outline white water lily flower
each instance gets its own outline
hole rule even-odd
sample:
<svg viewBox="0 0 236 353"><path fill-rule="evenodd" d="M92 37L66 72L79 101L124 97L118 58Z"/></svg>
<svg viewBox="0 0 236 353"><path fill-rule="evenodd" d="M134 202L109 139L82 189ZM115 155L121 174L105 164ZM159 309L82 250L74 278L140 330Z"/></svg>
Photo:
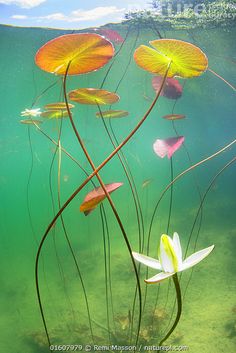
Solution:
<svg viewBox="0 0 236 353"><path fill-rule="evenodd" d="M150 284L159 282L174 275L175 273L180 272L189 268L197 264L210 254L214 247L214 245L194 253L183 261L182 258L182 250L179 237L177 233L175 232L172 240L168 235L164 234L161 236L159 252L159 260L134 252L132 252L134 259L143 264L151 268L162 271L156 275L150 278L145 280L145 282Z"/></svg>
<svg viewBox="0 0 236 353"><path fill-rule="evenodd" d="M41 113L40 108L36 108L38 109L25 109L25 110L21 112L21 116L37 117L41 115Z"/></svg>

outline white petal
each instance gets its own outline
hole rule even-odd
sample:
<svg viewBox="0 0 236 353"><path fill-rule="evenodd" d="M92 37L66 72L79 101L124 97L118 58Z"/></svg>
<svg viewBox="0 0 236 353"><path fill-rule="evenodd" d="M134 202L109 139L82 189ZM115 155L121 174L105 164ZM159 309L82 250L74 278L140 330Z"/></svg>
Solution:
<svg viewBox="0 0 236 353"><path fill-rule="evenodd" d="M174 248L172 239L168 236L164 234L161 236L160 247L160 253L159 258L164 272L172 273L178 271L178 259Z"/></svg>
<svg viewBox="0 0 236 353"><path fill-rule="evenodd" d="M214 248L214 245L213 245L209 247L199 251L193 254L183 261L181 268L180 267L179 271L182 271L186 269L190 268L195 265L199 263L201 261L207 256L209 255Z"/></svg>
<svg viewBox="0 0 236 353"><path fill-rule="evenodd" d="M180 267L182 263L182 250L180 242L179 236L177 232L174 232L173 239L173 244L176 255L178 259L179 265Z"/></svg>
<svg viewBox="0 0 236 353"><path fill-rule="evenodd" d="M170 277L174 275L176 273L168 273L162 272L144 281L149 284L157 283Z"/></svg>
<svg viewBox="0 0 236 353"><path fill-rule="evenodd" d="M134 259L143 264L151 268L159 270L162 270L162 267L159 261L155 259L135 252L132 252Z"/></svg>

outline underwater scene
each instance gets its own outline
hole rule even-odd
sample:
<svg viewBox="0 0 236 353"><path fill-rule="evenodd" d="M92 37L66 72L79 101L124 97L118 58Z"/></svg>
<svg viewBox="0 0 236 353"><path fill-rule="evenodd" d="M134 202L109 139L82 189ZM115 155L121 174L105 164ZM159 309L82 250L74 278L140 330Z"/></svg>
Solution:
<svg viewBox="0 0 236 353"><path fill-rule="evenodd" d="M123 24L110 24L97 29L69 30L0 26L1 55L0 60L1 77L0 134L1 240L0 352L41 353L52 351L118 351L186 351L194 353L236 352L236 261L235 252L236 242L235 123L236 99L236 28L162 29L152 22L139 26L134 20Z"/></svg>

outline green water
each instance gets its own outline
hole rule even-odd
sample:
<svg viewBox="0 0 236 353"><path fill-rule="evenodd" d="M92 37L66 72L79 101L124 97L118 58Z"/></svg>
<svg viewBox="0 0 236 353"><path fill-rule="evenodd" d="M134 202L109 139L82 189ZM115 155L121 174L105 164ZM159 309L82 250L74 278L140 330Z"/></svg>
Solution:
<svg viewBox="0 0 236 353"><path fill-rule="evenodd" d="M35 260L38 244L54 214L52 203L53 196L56 211L58 210L57 189L58 153L52 166L55 146L34 127L20 124L20 112L31 107L33 101L48 87L56 81L57 77L42 71L34 63L34 54L45 42L64 33L57 30L12 28L1 26L0 31L1 55L0 59L1 81L0 87L1 205L1 240L0 352L39 353L48 351L47 341L37 300L34 273ZM180 283L184 295L182 316L176 331L164 344L189 347L189 353L234 352L236 335L235 264L236 229L235 214L236 207L235 164L231 164L217 179L204 201L200 231L198 236L199 218L193 233L188 253L193 253L197 237L196 251L215 244L215 251L194 269L190 282L191 270L184 272ZM94 187L89 183L72 202L63 214L67 232L80 267L87 293L94 334L94 343L98 345L115 344L129 344L129 314L132 310L136 282L131 261L119 227L107 201L104 202L110 238L110 269L114 318L112 314L111 295L108 287L108 302L110 338L107 329L106 289L104 270L104 252L102 226L99 207L86 218L78 209L86 194ZM174 113L185 114L187 118L174 123L179 135L185 136L185 148L181 147L173 157L174 176L224 147L235 139L235 91L207 71L202 77L186 80L182 97L177 102ZM82 286L66 241L61 222L59 219L43 247L39 269L40 291L49 334L52 344L74 344L83 345L92 343ZM144 125L123 149L134 178L143 212L146 250L148 231L153 210L163 190L170 181L170 160L158 158L153 152L152 145L156 139L175 136L172 123L161 118L172 111L174 101L161 96ZM138 37L136 30L131 33L117 56L105 82L104 88L114 92L122 75L126 71L118 89L121 100L112 108L128 110L130 116L112 121L113 128L119 141L123 140L149 108L154 95L151 84L151 75L138 67L132 57L135 48L157 37L149 30L141 30ZM212 179L236 154L233 146L214 159L200 166L176 182L173 187L173 201L169 234L178 231L185 249L200 201L197 186L203 195ZM189 41L201 47L208 57L210 67L232 84L236 84L236 59L235 30L217 30L165 33L166 37ZM146 305L143 315L139 345L157 345L167 332L170 322L174 322L175 312L172 316L175 293L172 282L167 280L158 285L149 286ZM117 156L100 171L104 183L119 182L125 183L112 197L124 226L133 250L139 251L138 225L130 188ZM101 120L95 118L97 108L76 104L73 116L85 144L96 166L100 164L113 149L104 130ZM61 201L62 205L85 178L83 172L66 155L62 154L61 177ZM161 202L155 218L151 235L150 256L157 257L157 248L161 234L166 232L171 193L167 193ZM63 121L61 143L80 163L90 173L90 168L73 133L68 119ZM109 64L102 69L88 75L69 77L68 90L80 87L99 87L108 69ZM41 96L34 108L43 108L44 104L61 100L61 84L59 83ZM57 139L59 123L53 120L42 123L42 129L53 138ZM135 343L135 333L137 329L138 305L136 300L134 320L134 334L130 344ZM145 292L145 267L141 266L141 282L143 297ZM158 290L159 294L154 319L152 314L155 307ZM142 187L143 181L151 179L147 187ZM50 168L51 172L52 194L49 182ZM32 146L32 155L30 149L29 134ZM106 252L109 244L106 237Z"/></svg>

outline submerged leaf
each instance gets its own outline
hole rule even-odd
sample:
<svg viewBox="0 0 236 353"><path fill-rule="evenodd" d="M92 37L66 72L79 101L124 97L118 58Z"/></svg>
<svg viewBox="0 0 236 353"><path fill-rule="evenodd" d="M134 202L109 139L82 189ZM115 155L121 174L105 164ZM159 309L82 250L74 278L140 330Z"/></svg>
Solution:
<svg viewBox="0 0 236 353"><path fill-rule="evenodd" d="M111 104L115 103L119 100L119 96L115 93L107 91L107 90L91 88L79 88L81 89L74 90L69 92L69 99L78 103L83 104L95 105L99 104L100 105Z"/></svg>
<svg viewBox="0 0 236 353"><path fill-rule="evenodd" d="M116 43L123 43L124 41L123 37L116 31L108 28L100 28L96 30L100 33L98 34L100 34L105 37L109 40Z"/></svg>
<svg viewBox="0 0 236 353"><path fill-rule="evenodd" d="M66 110L67 108L66 103L64 102L57 102L55 103L51 103L44 106L44 109L47 110ZM68 104L68 105L70 109L74 108L74 105L69 103Z"/></svg>
<svg viewBox="0 0 236 353"><path fill-rule="evenodd" d="M87 194L83 202L80 207L80 211L84 213L86 216L96 208L99 203L103 201L106 197L104 190L103 191L102 187L98 187L96 188ZM122 183L110 183L112 184L107 184L105 185L106 191L110 194L124 184Z"/></svg>
<svg viewBox="0 0 236 353"><path fill-rule="evenodd" d="M82 74L97 70L105 65L114 55L114 49L112 43L101 36L93 33L82 33L78 34L69 34L58 37L48 42L40 48L36 54L35 59L36 64L43 70L51 73L64 75L69 64L68 75L73 75Z"/></svg>
<svg viewBox="0 0 236 353"><path fill-rule="evenodd" d="M178 137L174 137L161 140L162 139L157 139L153 145L154 152L155 152L159 157L164 158L167 154L168 158L171 158L174 153L180 148L184 141L184 137L182 136Z"/></svg>
<svg viewBox="0 0 236 353"><path fill-rule="evenodd" d="M167 78L165 82L164 86L161 92L161 95L169 99L177 99L181 97L182 95L183 88L182 87L178 80L173 78ZM158 92L162 84L163 78L164 77L158 76L154 76L152 80L152 83L153 89Z"/></svg>
<svg viewBox="0 0 236 353"><path fill-rule="evenodd" d="M63 118L68 117L68 113L67 110L49 110L45 111L41 113L41 117L51 119L59 119Z"/></svg>
<svg viewBox="0 0 236 353"><path fill-rule="evenodd" d="M205 54L201 50L201 49L190 43L179 40L171 39L161 39L148 42L153 48L142 45L135 50L134 57L137 64L144 69L150 72L164 76L170 63L170 66L167 77L171 77L178 76L184 78L189 78L201 75L208 67L208 60Z"/></svg>
<svg viewBox="0 0 236 353"><path fill-rule="evenodd" d="M129 112L128 111L120 110L108 110L107 111L97 112L96 115L98 118L104 117L102 118L121 118L129 115Z"/></svg>
<svg viewBox="0 0 236 353"><path fill-rule="evenodd" d="M24 119L19 121L21 122L19 123L29 125L40 124L44 121L41 120L31 119Z"/></svg>
<svg viewBox="0 0 236 353"><path fill-rule="evenodd" d="M171 121L178 120L186 118L186 116L181 114L169 114L171 115L166 115L162 117L167 120L173 120Z"/></svg>

